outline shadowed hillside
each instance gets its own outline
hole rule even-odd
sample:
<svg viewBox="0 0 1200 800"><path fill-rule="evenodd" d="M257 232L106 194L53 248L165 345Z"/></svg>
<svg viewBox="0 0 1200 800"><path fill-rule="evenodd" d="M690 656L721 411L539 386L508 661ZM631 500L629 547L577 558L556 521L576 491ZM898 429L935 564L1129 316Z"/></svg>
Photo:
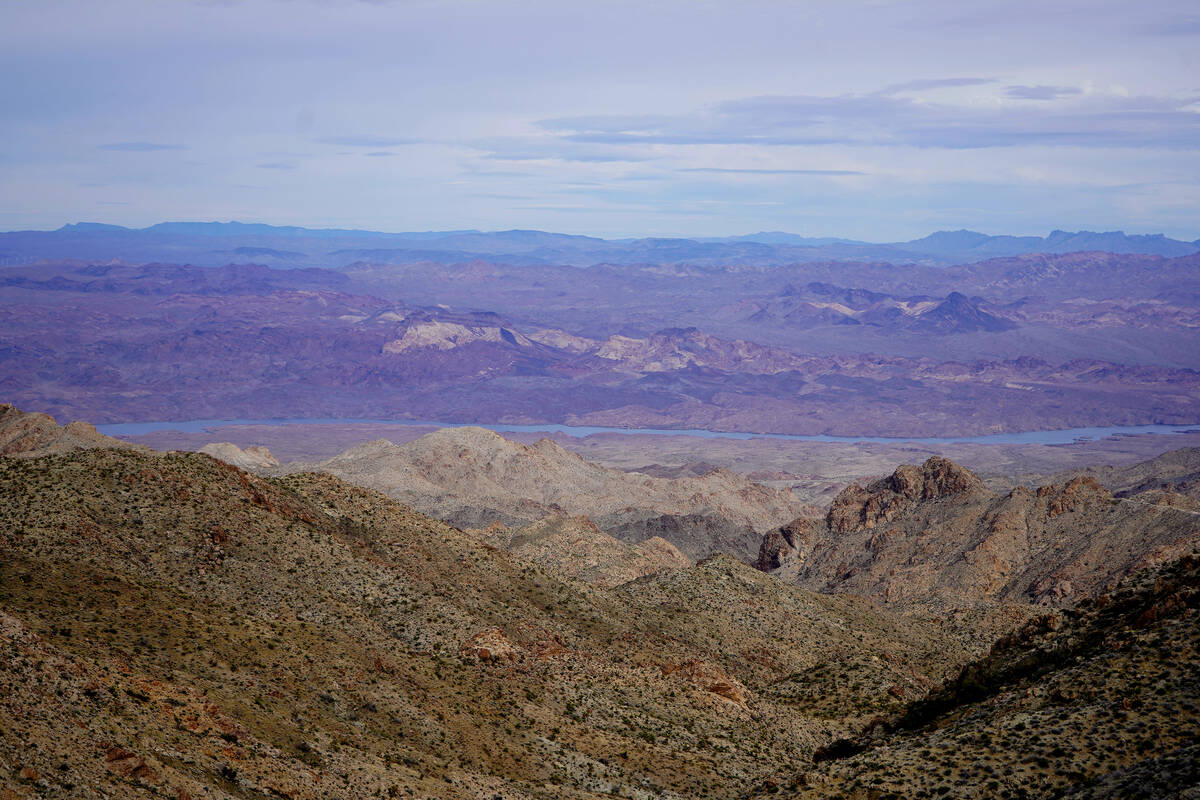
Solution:
<svg viewBox="0 0 1200 800"><path fill-rule="evenodd" d="M1074 609L1044 616L997 643L987 657L968 666L955 681L858 739L838 743L819 752L815 769L770 785L763 795L802 798L898 798L943 796L993 798L1108 798L1115 797L1192 798L1200 789L1200 616L1200 555L1193 554L1133 577L1120 587Z"/></svg>

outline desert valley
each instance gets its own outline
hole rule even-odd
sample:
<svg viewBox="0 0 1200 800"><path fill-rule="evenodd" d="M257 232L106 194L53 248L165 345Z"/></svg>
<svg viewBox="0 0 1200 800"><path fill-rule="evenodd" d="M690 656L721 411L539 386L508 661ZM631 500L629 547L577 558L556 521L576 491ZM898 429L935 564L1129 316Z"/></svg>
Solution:
<svg viewBox="0 0 1200 800"><path fill-rule="evenodd" d="M5 343L0 365L12 404L0 407L4 790L13 796L552 798L1035 797L1183 796L1199 779L1200 430L1193 297L1200 288L1195 255L1080 253L1011 257L963 266L804 262L536 267L483 260L290 268L232 264L220 267L52 259L1 269ZM671 303L673 328L662 328L649 309Z"/></svg>
<svg viewBox="0 0 1200 800"><path fill-rule="evenodd" d="M557 2L539 0L0 0L0 791L0 800L1200 800L1200 18L1189 0L955 0Z"/></svg>

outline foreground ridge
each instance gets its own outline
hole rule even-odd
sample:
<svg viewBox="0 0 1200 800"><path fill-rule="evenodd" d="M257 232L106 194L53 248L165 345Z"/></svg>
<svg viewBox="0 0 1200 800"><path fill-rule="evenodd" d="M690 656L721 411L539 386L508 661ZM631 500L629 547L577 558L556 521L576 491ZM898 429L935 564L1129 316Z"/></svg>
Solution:
<svg viewBox="0 0 1200 800"><path fill-rule="evenodd" d="M737 797L786 764L805 763L816 749L857 729L871 715L897 713L907 699L922 696L972 655L972 647L937 623L893 615L857 598L820 596L787 586L726 556L644 577L610 591L565 579L379 495L322 474L262 479L202 454L90 449L30 459L0 459L0 788L12 795L331 798L409 796L446 798Z"/></svg>
<svg viewBox="0 0 1200 800"><path fill-rule="evenodd" d="M986 657L965 667L956 679L892 719L875 723L858 739L838 742L817 752L818 768L792 778L786 796L801 798L895 798L940 795L1005 798L1028 797L1193 797L1200 788L1200 628L1200 551L1135 576L1113 591L1069 610L1045 615L998 642Z"/></svg>

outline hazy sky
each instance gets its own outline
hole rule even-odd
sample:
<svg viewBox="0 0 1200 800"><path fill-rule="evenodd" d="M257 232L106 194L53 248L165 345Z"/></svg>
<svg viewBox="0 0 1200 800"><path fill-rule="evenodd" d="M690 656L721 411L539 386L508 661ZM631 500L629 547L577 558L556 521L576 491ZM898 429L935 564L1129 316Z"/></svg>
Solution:
<svg viewBox="0 0 1200 800"><path fill-rule="evenodd" d="M1161 232L1189 240L1200 237L1200 14L1194 1L820 2L731 1L289 0L0 0L0 229L47 228L82 220L141 226L164 220L229 220L389 230L534 228L609 236L719 235L768 230L891 241L962 226L992 233L1045 233L1054 228Z"/></svg>

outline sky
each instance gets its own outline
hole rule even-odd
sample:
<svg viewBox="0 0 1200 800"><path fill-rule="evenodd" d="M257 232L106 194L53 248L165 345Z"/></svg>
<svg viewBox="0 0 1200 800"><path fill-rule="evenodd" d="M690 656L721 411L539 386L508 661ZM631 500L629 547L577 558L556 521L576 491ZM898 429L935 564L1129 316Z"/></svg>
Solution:
<svg viewBox="0 0 1200 800"><path fill-rule="evenodd" d="M611 237L732 235L767 230L878 241L903 241L944 229L1043 235L1056 228L1160 233L1188 240L1200 238L1200 8L1187 2L834 0L554 0L0 0L0 230L47 229L82 220L142 227L165 220L223 220L392 231L531 228Z"/></svg>

